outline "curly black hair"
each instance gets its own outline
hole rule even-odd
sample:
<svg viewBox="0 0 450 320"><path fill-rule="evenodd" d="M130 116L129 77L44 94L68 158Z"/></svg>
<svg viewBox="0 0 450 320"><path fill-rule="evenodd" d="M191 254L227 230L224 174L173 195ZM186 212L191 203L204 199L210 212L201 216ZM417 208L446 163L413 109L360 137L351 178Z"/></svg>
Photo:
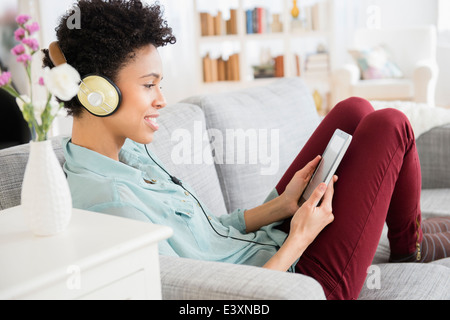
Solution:
<svg viewBox="0 0 450 320"><path fill-rule="evenodd" d="M67 21L75 12L74 8L61 17L59 24L55 29L59 45L68 63L76 69L82 76L93 73L103 75L114 81L120 69L133 59L137 50L149 44L153 44L156 48L175 43L176 39L167 23L163 18L163 11L158 2L148 6L138 0L80 0L76 5L79 9L81 21L81 28L69 28ZM64 103L67 113L75 117L80 116L83 109L76 97ZM54 67L49 57L48 50L44 48L43 67Z"/></svg>

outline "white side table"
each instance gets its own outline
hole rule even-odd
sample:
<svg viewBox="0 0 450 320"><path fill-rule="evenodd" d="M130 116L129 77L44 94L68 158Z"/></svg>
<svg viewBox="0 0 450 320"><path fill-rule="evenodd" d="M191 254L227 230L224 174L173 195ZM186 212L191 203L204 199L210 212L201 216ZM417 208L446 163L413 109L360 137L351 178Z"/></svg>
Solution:
<svg viewBox="0 0 450 320"><path fill-rule="evenodd" d="M171 237L172 232L170 228L113 216L74 209L69 227L63 233L49 237L38 237L33 235L26 226L21 206L0 211L0 299L161 299L159 259L157 242Z"/></svg>

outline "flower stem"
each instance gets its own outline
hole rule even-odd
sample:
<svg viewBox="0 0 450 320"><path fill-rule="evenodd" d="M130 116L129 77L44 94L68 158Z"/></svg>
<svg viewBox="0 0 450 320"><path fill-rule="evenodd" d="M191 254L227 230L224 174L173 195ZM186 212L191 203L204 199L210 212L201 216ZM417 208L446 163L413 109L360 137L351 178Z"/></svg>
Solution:
<svg viewBox="0 0 450 320"><path fill-rule="evenodd" d="M21 98L19 93L13 88L9 85L4 85L6 86L0 87L12 95L17 98L20 98L23 102L23 99Z"/></svg>

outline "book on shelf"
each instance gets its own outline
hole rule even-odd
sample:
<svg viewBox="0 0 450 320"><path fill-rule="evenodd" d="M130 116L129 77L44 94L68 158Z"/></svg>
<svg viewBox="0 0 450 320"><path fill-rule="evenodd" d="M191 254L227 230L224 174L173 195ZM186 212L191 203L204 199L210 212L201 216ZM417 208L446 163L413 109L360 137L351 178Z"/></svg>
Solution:
<svg viewBox="0 0 450 320"><path fill-rule="evenodd" d="M316 31L323 31L327 30L328 26L327 18L328 16L328 4L325 2L319 2L312 5L304 6L299 10L302 12L302 19L298 19L292 20L291 25L292 30Z"/></svg>
<svg viewBox="0 0 450 320"><path fill-rule="evenodd" d="M268 9L261 7L256 7L253 9L249 9L245 11L246 25L246 30L247 34L259 34L271 32L282 32L282 24L280 21L280 14L273 14L272 17L273 23L269 24L270 13Z"/></svg>
<svg viewBox="0 0 450 320"><path fill-rule="evenodd" d="M217 16L213 17L214 29L214 35L222 35L223 33L223 24L222 12L220 11L218 11Z"/></svg>
<svg viewBox="0 0 450 320"><path fill-rule="evenodd" d="M239 54L237 53L229 56L228 61L220 57L216 59L210 57L209 53L204 57L202 58L203 72L203 79L205 83L208 83L220 81L240 81L240 69Z"/></svg>
<svg viewBox="0 0 450 320"><path fill-rule="evenodd" d="M317 31L323 31L327 29L327 24L328 18L327 20L328 12L328 4L325 2L319 2L314 5L313 5L311 10L312 30Z"/></svg>
<svg viewBox="0 0 450 320"><path fill-rule="evenodd" d="M297 54L295 54L295 60L296 72L296 76L299 77L301 76L301 62L300 58L301 59L299 55Z"/></svg>
<svg viewBox="0 0 450 320"><path fill-rule="evenodd" d="M237 19L237 10L235 9L230 9L230 20L227 21L227 34L235 35L238 34Z"/></svg>
<svg viewBox="0 0 450 320"><path fill-rule="evenodd" d="M284 57L285 56L281 55L274 58L275 70L275 77L284 77Z"/></svg>
<svg viewBox="0 0 450 320"><path fill-rule="evenodd" d="M316 53L310 54L306 57L305 62L305 67L304 76L324 77L328 77L330 69L329 60L329 54L325 52L322 53Z"/></svg>
<svg viewBox="0 0 450 320"><path fill-rule="evenodd" d="M200 14L201 26L201 35L204 36L208 36L213 35L215 34L214 21L213 16L210 14L205 12L201 12Z"/></svg>
<svg viewBox="0 0 450 320"><path fill-rule="evenodd" d="M232 35L238 33L237 26L237 9L230 9L230 20L224 20L222 12L218 11L216 15L206 12L200 12L200 20L201 36L209 36Z"/></svg>
<svg viewBox="0 0 450 320"><path fill-rule="evenodd" d="M254 33L253 30L253 10L249 10L251 9L247 10L246 11L246 28L247 34L251 34Z"/></svg>

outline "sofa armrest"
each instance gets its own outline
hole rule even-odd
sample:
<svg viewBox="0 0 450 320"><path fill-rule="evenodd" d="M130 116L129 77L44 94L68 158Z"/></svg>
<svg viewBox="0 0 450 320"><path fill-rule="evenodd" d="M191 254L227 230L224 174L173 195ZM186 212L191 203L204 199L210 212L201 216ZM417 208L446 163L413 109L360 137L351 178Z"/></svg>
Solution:
<svg viewBox="0 0 450 320"><path fill-rule="evenodd" d="M331 79L332 85L331 84L332 92L332 104L333 106L339 102L351 96L352 96L352 86L358 82L361 77L360 69L354 64L348 64L337 69L333 70Z"/></svg>
<svg viewBox="0 0 450 320"><path fill-rule="evenodd" d="M420 160L422 173L422 188L425 189L446 188L450 188L450 124L434 128L423 134L417 139L417 148Z"/></svg>
<svg viewBox="0 0 450 320"><path fill-rule="evenodd" d="M325 299L324 293L320 284L312 278L304 275L275 271L257 267L195 260L182 258L160 256L162 295L163 299L168 300L282 300L293 299L297 300L304 299Z"/></svg>
<svg viewBox="0 0 450 320"><path fill-rule="evenodd" d="M422 60L417 63L414 69L413 75L414 91L414 98L415 102L429 104L430 106L434 106L434 98L439 69L436 62L426 60Z"/></svg>
<svg viewBox="0 0 450 320"><path fill-rule="evenodd" d="M347 64L333 71L333 77L335 81L349 86L352 85L356 84L361 78L361 73L359 67L354 64Z"/></svg>

